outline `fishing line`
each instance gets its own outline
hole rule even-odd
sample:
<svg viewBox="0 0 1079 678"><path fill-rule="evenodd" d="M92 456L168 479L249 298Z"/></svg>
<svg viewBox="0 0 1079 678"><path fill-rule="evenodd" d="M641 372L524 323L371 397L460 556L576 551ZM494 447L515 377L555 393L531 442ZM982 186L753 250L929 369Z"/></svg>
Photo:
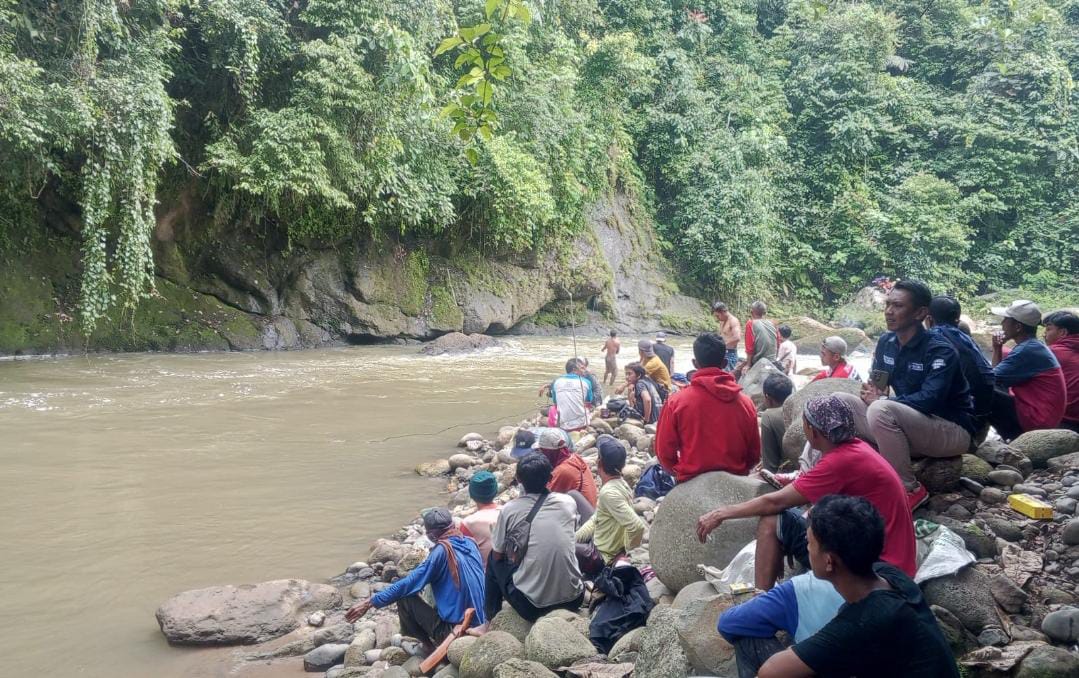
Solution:
<svg viewBox="0 0 1079 678"><path fill-rule="evenodd" d="M394 435L379 439L372 439L365 442L370 443L383 443L392 440L414 437L433 437L449 431L456 428L467 427L475 427L493 424L500 421L504 421L509 417L516 419L535 412L540 405L535 405L518 414L503 415L489 421L454 424L433 432L420 432Z"/></svg>

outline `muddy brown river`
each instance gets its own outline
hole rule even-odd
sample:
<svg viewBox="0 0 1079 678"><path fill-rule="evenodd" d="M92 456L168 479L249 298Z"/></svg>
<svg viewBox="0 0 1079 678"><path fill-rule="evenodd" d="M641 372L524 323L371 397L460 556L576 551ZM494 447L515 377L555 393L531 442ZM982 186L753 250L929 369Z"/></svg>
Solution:
<svg viewBox="0 0 1079 678"><path fill-rule="evenodd" d="M569 338L521 338L478 355L430 358L417 355L417 347L371 346L284 353L140 354L0 361L0 601L2 675L27 676L45 670L89 678L227 675L221 651L169 648L158 631L153 611L171 594L195 587L293 577L323 580L366 556L369 543L410 521L421 507L437 504L444 482L416 477L415 464L450 454L461 435L473 429L488 435L536 410L538 386L558 374L573 349ZM599 338L588 338L579 348L603 372ZM675 341L677 370L689 370L689 342Z"/></svg>

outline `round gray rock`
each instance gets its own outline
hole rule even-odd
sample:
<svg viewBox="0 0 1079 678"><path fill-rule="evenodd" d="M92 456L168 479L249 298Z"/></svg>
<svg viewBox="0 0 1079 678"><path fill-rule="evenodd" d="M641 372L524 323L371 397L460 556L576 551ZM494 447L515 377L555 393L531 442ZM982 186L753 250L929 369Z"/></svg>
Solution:
<svg viewBox="0 0 1079 678"><path fill-rule="evenodd" d="M294 579L237 586L219 586L183 592L169 599L155 613L162 632L170 642L178 644L207 645L250 644L264 642L295 630L304 622L307 614L316 610L334 609L342 604L342 597L335 587Z"/></svg>
<svg viewBox="0 0 1079 678"><path fill-rule="evenodd" d="M699 563L723 568L750 541L755 538L757 518L729 520L713 533L705 544L701 544L696 538L696 526L700 516L716 507L742 502L764 494L773 488L758 479L712 471L675 486L658 509L651 529L649 549L653 568L661 581L674 592L701 578L696 569Z"/></svg>
<svg viewBox="0 0 1079 678"><path fill-rule="evenodd" d="M499 665L494 672L494 678L557 678L557 674L553 672L540 663L535 661L520 659L512 659Z"/></svg>
<svg viewBox="0 0 1079 678"><path fill-rule="evenodd" d="M1030 431L1021 435L1010 443L1011 448L1030 459L1035 468L1045 468L1050 459L1073 453L1079 452L1079 433L1063 429L1042 430Z"/></svg>
<svg viewBox="0 0 1079 678"><path fill-rule="evenodd" d="M504 605L502 609L491 621L489 630L494 631L503 631L509 633L523 643L528 635L532 627L532 623L524 619L509 605Z"/></svg>
<svg viewBox="0 0 1079 678"><path fill-rule="evenodd" d="M686 678L689 674L688 660L679 640L674 624L677 612L669 606L662 605L653 609L641 638L639 651L634 673L635 678Z"/></svg>
<svg viewBox="0 0 1079 678"><path fill-rule="evenodd" d="M494 671L497 666L504 662L521 656L523 649L522 643L507 632L493 631L487 633L478 639L464 654L459 667L460 678L494 678Z"/></svg>
<svg viewBox="0 0 1079 678"><path fill-rule="evenodd" d="M474 636L464 635L451 642L447 652L447 659L454 667L459 667L464 656L472 645L480 639Z"/></svg>
<svg viewBox="0 0 1079 678"><path fill-rule="evenodd" d="M734 649L717 631L716 622L721 614L737 602L731 594L719 594L709 582L696 582L682 588L672 606L676 610L675 627L691 667L697 675L733 675L737 673L734 664Z"/></svg>
<svg viewBox="0 0 1079 678"><path fill-rule="evenodd" d="M800 417L805 403L814 396L840 392L848 393L859 396L862 384L856 381L848 379L827 378L810 383L791 395L785 402L783 408L784 423L789 427L796 417Z"/></svg>
<svg viewBox="0 0 1079 678"><path fill-rule="evenodd" d="M955 575L936 578L923 583L922 588L927 601L932 605L937 605L951 612L971 633L978 634L988 625L1000 624L996 616L994 600L991 593L989 577L975 567L967 567Z"/></svg>
<svg viewBox="0 0 1079 678"><path fill-rule="evenodd" d="M556 669L596 655L597 651L588 638L584 636L569 622L556 617L544 617L536 622L528 634L524 643L525 658L539 663L550 669Z"/></svg>
<svg viewBox="0 0 1079 678"><path fill-rule="evenodd" d="M1068 521L1062 533L1062 537L1064 544L1071 546L1079 545L1079 518Z"/></svg>
<svg viewBox="0 0 1079 678"><path fill-rule="evenodd" d="M984 485L987 481L988 475L994 468L986 461L972 454L965 454L961 456L962 466L961 471L962 477L966 477Z"/></svg>
<svg viewBox="0 0 1079 678"><path fill-rule="evenodd" d="M1079 640L1079 608L1065 607L1056 611L1047 614L1043 620L1041 628L1042 632L1057 642L1070 643Z"/></svg>
<svg viewBox="0 0 1079 678"><path fill-rule="evenodd" d="M321 645L303 656L304 671L325 671L336 665L341 664L348 648L348 644L336 643Z"/></svg>

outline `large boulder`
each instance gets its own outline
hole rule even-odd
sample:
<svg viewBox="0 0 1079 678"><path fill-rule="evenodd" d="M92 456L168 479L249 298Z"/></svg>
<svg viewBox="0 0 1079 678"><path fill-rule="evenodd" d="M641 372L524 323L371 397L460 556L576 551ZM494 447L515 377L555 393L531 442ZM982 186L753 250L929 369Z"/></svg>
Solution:
<svg viewBox="0 0 1079 678"><path fill-rule="evenodd" d="M796 419L800 419L805 403L814 396L840 392L860 395L862 383L850 379L828 378L811 382L791 395L783 405L784 422L789 427Z"/></svg>
<svg viewBox="0 0 1079 678"><path fill-rule="evenodd" d="M689 674L689 666L686 654L681 644L674 623L678 612L669 606L662 605L653 609L641 638L634 674L635 678L686 678Z"/></svg>
<svg viewBox="0 0 1079 678"><path fill-rule="evenodd" d="M596 655L597 651L588 638L584 636L568 621L557 617L548 616L538 620L533 626L524 643L525 658L539 663L550 669L556 669Z"/></svg>
<svg viewBox="0 0 1079 678"><path fill-rule="evenodd" d="M494 678L494 670L500 664L511 659L521 657L523 649L522 643L508 633L499 631L493 631L485 634L469 647L465 652L461 660L459 668L460 678Z"/></svg>
<svg viewBox="0 0 1079 678"><path fill-rule="evenodd" d="M750 541L755 538L757 519L753 518L727 521L712 533L705 545L699 542L696 535L697 522L701 515L720 506L734 504L754 498L772 490L771 486L755 478L712 471L675 486L658 508L650 533L649 550L654 570L661 581L674 592L701 578L697 566L703 564L723 568Z"/></svg>
<svg viewBox="0 0 1079 678"><path fill-rule="evenodd" d="M510 605L504 605L502 609L491 619L489 630L494 631L504 631L517 638L520 642L524 643L532 627L532 623L522 618Z"/></svg>
<svg viewBox="0 0 1079 678"><path fill-rule="evenodd" d="M1073 453L1079 452L1079 433L1064 429L1050 429L1044 430L1030 431L1021 435L1010 443L1010 447L1031 460L1035 468L1045 468L1050 459Z"/></svg>
<svg viewBox="0 0 1079 678"><path fill-rule="evenodd" d="M157 609L156 617L162 632L171 644L222 645L260 643L281 636L298 628L307 614L316 610L335 608L342 604L342 596L334 587L295 579L269 581L252 585L220 586L188 591L173 596Z"/></svg>
<svg viewBox="0 0 1079 678"><path fill-rule="evenodd" d="M772 374L785 374L771 360L760 360L742 376L738 383L743 388L743 393L751 398L756 406L760 408L764 402L763 385L768 376Z"/></svg>
<svg viewBox="0 0 1079 678"><path fill-rule="evenodd" d="M953 575L935 578L923 583L922 587L926 600L932 605L936 605L949 611L971 632L977 636L987 625L999 625L992 596L989 577L975 567L968 567Z"/></svg>
<svg viewBox="0 0 1079 678"><path fill-rule="evenodd" d="M676 611L675 628L692 669L699 675L732 675L736 673L733 666L734 648L719 635L716 626L719 615L737 602L730 593L718 593L709 582L696 582L687 586L680 591L672 606Z"/></svg>
<svg viewBox="0 0 1079 678"><path fill-rule="evenodd" d="M478 641L479 637L468 635L464 635L452 641L447 650L447 659L454 667L459 667L462 661L464 656L472 646Z"/></svg>
<svg viewBox="0 0 1079 678"><path fill-rule="evenodd" d="M305 654L303 662L304 670L309 672L318 671L326 671L332 667L342 663L349 645L341 643L331 643L322 645Z"/></svg>
<svg viewBox="0 0 1079 678"><path fill-rule="evenodd" d="M482 334L472 334L468 335L460 332L450 332L429 343L424 344L419 352L424 355L433 356L449 354L471 353L502 345L499 341L489 336Z"/></svg>
<svg viewBox="0 0 1079 678"><path fill-rule="evenodd" d="M798 466L798 461L803 451L807 441L801 420L798 420L790 423L786 430L782 442L782 456L785 461L791 461L796 469Z"/></svg>
<svg viewBox="0 0 1079 678"><path fill-rule="evenodd" d="M912 465L916 479L932 494L938 494L952 491L958 484L962 469L962 460L960 456L938 458L926 457L915 459Z"/></svg>
<svg viewBox="0 0 1079 678"><path fill-rule="evenodd" d="M557 675L539 662L521 659L510 659L496 667L494 671L494 678L557 678Z"/></svg>

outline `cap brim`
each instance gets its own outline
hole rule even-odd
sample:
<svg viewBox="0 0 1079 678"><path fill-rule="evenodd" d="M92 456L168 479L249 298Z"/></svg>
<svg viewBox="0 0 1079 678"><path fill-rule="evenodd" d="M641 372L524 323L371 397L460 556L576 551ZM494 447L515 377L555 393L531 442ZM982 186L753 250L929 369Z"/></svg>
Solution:
<svg viewBox="0 0 1079 678"><path fill-rule="evenodd" d="M1008 311L1009 309L1006 307L990 307L990 312L994 315L1004 317L1011 317Z"/></svg>

